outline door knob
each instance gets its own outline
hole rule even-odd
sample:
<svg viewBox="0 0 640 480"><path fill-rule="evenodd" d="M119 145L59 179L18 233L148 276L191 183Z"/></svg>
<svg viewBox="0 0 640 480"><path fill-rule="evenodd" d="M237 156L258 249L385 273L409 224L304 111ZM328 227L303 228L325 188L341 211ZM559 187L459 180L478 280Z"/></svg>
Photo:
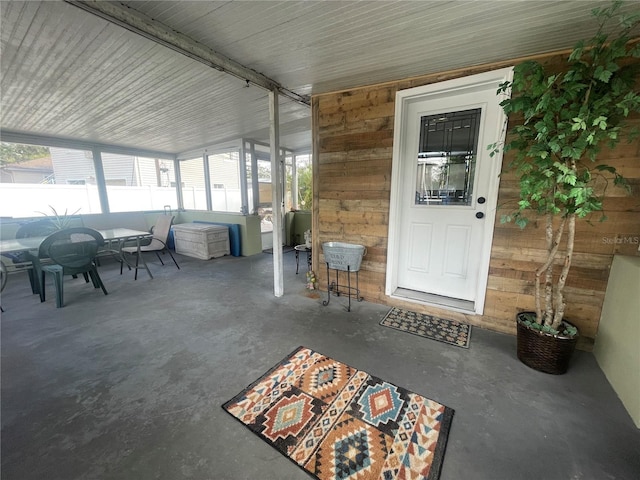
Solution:
<svg viewBox="0 0 640 480"><path fill-rule="evenodd" d="M484 213L482 212L478 212L475 214L476 218L481 219L484 217Z"/></svg>
<svg viewBox="0 0 640 480"><path fill-rule="evenodd" d="M477 200L478 203L480 204L484 204L486 200L485 197L479 197Z"/></svg>

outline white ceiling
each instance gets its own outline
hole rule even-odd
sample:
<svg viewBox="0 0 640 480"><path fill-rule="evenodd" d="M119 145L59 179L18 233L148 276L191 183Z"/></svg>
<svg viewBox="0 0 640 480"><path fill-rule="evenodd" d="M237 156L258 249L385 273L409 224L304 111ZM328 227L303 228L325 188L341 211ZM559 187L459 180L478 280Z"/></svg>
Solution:
<svg viewBox="0 0 640 480"><path fill-rule="evenodd" d="M557 1L517 0L488 1L434 0L414 1L138 1L112 2L132 9L212 49L304 96L471 66L571 47L577 40L592 34L596 27L589 13L592 7L609 5L609 1ZM63 1L0 1L0 61L1 129L174 153L178 153L243 137L268 142L269 132L268 93L264 90L221 72ZM282 97L280 101L281 146L293 149L310 149L310 108ZM638 2L627 5L627 9L638 9Z"/></svg>

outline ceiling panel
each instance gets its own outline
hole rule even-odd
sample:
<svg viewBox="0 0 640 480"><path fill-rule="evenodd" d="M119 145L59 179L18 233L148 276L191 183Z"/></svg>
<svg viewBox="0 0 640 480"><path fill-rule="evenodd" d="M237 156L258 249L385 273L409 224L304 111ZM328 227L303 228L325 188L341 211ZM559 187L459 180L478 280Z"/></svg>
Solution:
<svg viewBox="0 0 640 480"><path fill-rule="evenodd" d="M144 15L276 81L287 88L305 96L568 48L595 30L589 10L608 1L560 1L514 0L484 1L302 1L138 1L116 2ZM5 129L177 153L241 137L269 141L268 96L264 90L227 75L67 3L59 1L1 1L0 6L0 67L1 127ZM300 150L310 146L310 108L280 97L281 145ZM632 2L626 9L638 9Z"/></svg>
<svg viewBox="0 0 640 480"><path fill-rule="evenodd" d="M2 4L2 28L0 34L2 49L0 88L2 105L2 128L11 130L150 149L174 153L238 137L247 132L266 130L268 139L269 116L267 91L256 87L247 88L244 82L206 66L70 5L50 2L13 2ZM289 131L288 124L309 117L309 108L290 102L282 102L281 119L283 132ZM309 124L307 120L305 138L293 139L296 143L291 148L302 148L309 145Z"/></svg>
<svg viewBox="0 0 640 480"><path fill-rule="evenodd" d="M567 48L596 29L590 14L591 7L610 4L600 1L499 0L495 1L399 1L285 1L179 2L186 6L180 9L172 2L124 2L129 6L166 24L221 53L273 78L298 93L319 93L459 68ZM632 2L627 9L638 8Z"/></svg>

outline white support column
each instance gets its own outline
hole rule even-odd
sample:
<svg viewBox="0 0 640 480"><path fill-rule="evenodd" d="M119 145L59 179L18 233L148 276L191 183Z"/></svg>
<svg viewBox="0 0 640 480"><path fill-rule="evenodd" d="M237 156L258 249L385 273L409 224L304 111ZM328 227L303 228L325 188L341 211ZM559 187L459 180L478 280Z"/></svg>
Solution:
<svg viewBox="0 0 640 480"><path fill-rule="evenodd" d="M181 178L180 161L174 158L174 174L176 186L177 200L178 206L177 211L184 210L184 201L182 185Z"/></svg>
<svg viewBox="0 0 640 480"><path fill-rule="evenodd" d="M252 184L252 190L253 194L252 201L252 214L258 214L260 201L259 196L259 188L258 167L258 163L256 154L255 149L255 144L251 140L250 145Z"/></svg>
<svg viewBox="0 0 640 480"><path fill-rule="evenodd" d="M209 212L213 210L212 188L211 181L210 169L209 158L208 154L205 150L202 157L203 161L203 169L205 188L206 208Z"/></svg>
<svg viewBox="0 0 640 480"><path fill-rule="evenodd" d="M297 157L296 153L292 153L292 181L291 188L292 202L292 206L293 210L298 210L298 188L297 165Z"/></svg>
<svg viewBox="0 0 640 480"><path fill-rule="evenodd" d="M240 179L241 201L241 212L244 216L249 214L248 197L247 173L246 164L246 154L245 141L243 138L239 152L239 175Z"/></svg>
<svg viewBox="0 0 640 480"><path fill-rule="evenodd" d="M96 179L96 182L100 203L102 213L110 213L110 209L109 204L103 165L101 151L98 147L92 149L92 154Z"/></svg>
<svg viewBox="0 0 640 480"><path fill-rule="evenodd" d="M279 135L279 112L278 95L277 91L273 90L269 92L270 132L271 179L272 187L272 212L273 234L274 296L280 297L284 294L283 281L284 273L282 247L283 242L282 227L282 214L283 192L281 180L283 170L282 161L280 156Z"/></svg>

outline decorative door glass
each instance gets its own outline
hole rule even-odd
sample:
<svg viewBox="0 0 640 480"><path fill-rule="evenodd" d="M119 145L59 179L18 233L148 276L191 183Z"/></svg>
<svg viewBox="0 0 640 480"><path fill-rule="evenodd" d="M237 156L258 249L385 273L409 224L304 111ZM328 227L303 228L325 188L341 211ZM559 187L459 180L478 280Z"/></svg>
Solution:
<svg viewBox="0 0 640 480"><path fill-rule="evenodd" d="M415 205L471 205L478 144L481 108L434 115L422 116L417 167Z"/></svg>

